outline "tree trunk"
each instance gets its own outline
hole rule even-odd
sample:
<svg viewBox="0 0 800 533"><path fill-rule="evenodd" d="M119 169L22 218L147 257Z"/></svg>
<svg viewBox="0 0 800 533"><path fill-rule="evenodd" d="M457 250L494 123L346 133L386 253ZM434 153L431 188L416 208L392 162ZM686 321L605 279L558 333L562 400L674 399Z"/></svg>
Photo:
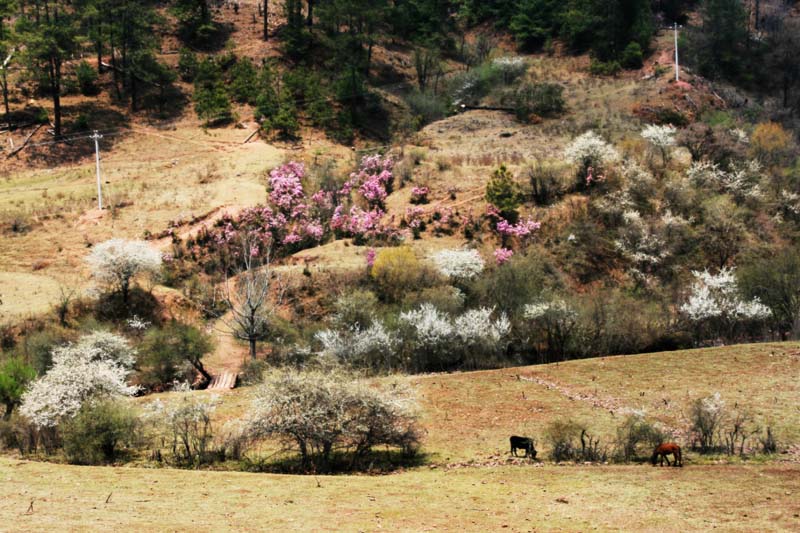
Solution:
<svg viewBox="0 0 800 533"><path fill-rule="evenodd" d="M61 137L62 129L62 113L60 95L60 85L61 69L59 59L52 57L50 59L50 65L51 89L54 108L54 134L56 138Z"/></svg>
<svg viewBox="0 0 800 533"><path fill-rule="evenodd" d="M268 12L269 2L268 0L264 0L263 7L263 38L266 42L269 38L268 23Z"/></svg>
<svg viewBox="0 0 800 533"><path fill-rule="evenodd" d="M314 0L307 0L308 9L307 16L307 25L309 28L313 26L313 18Z"/></svg>
<svg viewBox="0 0 800 533"><path fill-rule="evenodd" d="M10 419L13 412L15 406L15 402L5 402L5 412L3 418L4 421L8 421Z"/></svg>
<svg viewBox="0 0 800 533"><path fill-rule="evenodd" d="M2 73L2 87L4 108L6 121L10 123L10 114L9 99L8 84L7 73L6 68L3 68Z"/></svg>
<svg viewBox="0 0 800 533"><path fill-rule="evenodd" d="M249 345L250 355L252 360L256 360L257 353L256 349L257 345L257 339L253 338L249 338Z"/></svg>

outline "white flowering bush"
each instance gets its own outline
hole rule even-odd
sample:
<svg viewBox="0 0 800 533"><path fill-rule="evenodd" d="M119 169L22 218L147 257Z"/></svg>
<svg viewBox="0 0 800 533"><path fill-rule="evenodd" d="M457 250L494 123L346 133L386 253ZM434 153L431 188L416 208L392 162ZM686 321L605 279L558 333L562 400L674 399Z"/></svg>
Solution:
<svg viewBox="0 0 800 533"><path fill-rule="evenodd" d="M648 125L641 131L641 137L647 141L651 145L660 152L663 164L667 164L669 157L669 151L676 143L675 137L678 129L671 125Z"/></svg>
<svg viewBox="0 0 800 533"><path fill-rule="evenodd" d="M622 255L631 262L637 270L646 271L659 264L670 254L665 242L647 223L638 211L628 210L623 213L623 224L619 231L619 238L615 240L615 245Z"/></svg>
<svg viewBox="0 0 800 533"><path fill-rule="evenodd" d="M375 388L340 370L335 369L306 371L286 370L275 372L267 376L263 385L258 388L246 420L245 431L251 439L278 438L299 454L302 471L330 471L336 468L333 459L337 453L351 456L346 464L351 468L364 466L373 447L381 445L398 447L408 454L415 451L420 439L416 423L416 403L410 390L396 383L380 388Z"/></svg>
<svg viewBox="0 0 800 533"><path fill-rule="evenodd" d="M426 303L414 310L402 313L399 318L400 322L408 326L413 333L414 342L419 346L430 349L436 349L447 345L452 339L454 333L452 321L449 316L439 310L431 304Z"/></svg>
<svg viewBox="0 0 800 533"><path fill-rule="evenodd" d="M136 276L140 274L157 274L160 270L162 263L162 256L160 252L143 241L128 240L115 238L96 245L87 257L86 261L90 268L94 279L99 283L121 293L123 301L127 302L130 286Z"/></svg>
<svg viewBox="0 0 800 533"><path fill-rule="evenodd" d="M687 177L697 186L711 187L721 192L732 194L739 202L748 199L759 199L763 197L763 193L760 182L763 168L757 160L752 160L742 164L732 163L727 171L720 168L717 164L706 161L694 162L687 172Z"/></svg>
<svg viewBox="0 0 800 533"><path fill-rule="evenodd" d="M379 321L373 320L372 324L364 330L355 325L343 331L325 330L316 333L315 338L322 346L321 354L334 358L338 362L354 366L367 367L376 370L390 370L394 364L399 342L394 333L390 331Z"/></svg>
<svg viewBox="0 0 800 533"><path fill-rule="evenodd" d="M618 161L621 158L619 152L610 144L604 140L601 136L590 130L573 140L566 148L563 153L564 156L569 162L587 167L592 165L597 166Z"/></svg>
<svg viewBox="0 0 800 533"><path fill-rule="evenodd" d="M461 250L445 250L435 253L431 258L437 269L440 273L452 279L461 280L470 280L482 273L485 267L485 263L478 250L468 249Z"/></svg>
<svg viewBox="0 0 800 533"><path fill-rule="evenodd" d="M138 391L138 387L128 386L125 381L135 360L135 352L128 347L125 341L109 333L95 333L82 338L78 343L53 349L53 366L45 375L34 382L23 396L20 412L38 427L55 427L63 420L75 416L86 402L117 396L130 396Z"/></svg>
<svg viewBox="0 0 800 533"><path fill-rule="evenodd" d="M695 279L686 302L680 306L680 310L687 319L698 326L698 334L703 335L702 326L706 326L710 333L731 340L735 338L739 326L754 322L759 322L767 319L771 314L770 309L756 298L747 301L742 298L736 281L734 269L724 268L718 273L713 275L707 271L692 271Z"/></svg>
<svg viewBox="0 0 800 533"><path fill-rule="evenodd" d="M724 421L725 415L725 403L719 392L715 392L714 394L708 397L698 399L692 404L690 412L690 436L692 440L693 447L697 448L703 453L713 451L716 447L718 443L718 434Z"/></svg>

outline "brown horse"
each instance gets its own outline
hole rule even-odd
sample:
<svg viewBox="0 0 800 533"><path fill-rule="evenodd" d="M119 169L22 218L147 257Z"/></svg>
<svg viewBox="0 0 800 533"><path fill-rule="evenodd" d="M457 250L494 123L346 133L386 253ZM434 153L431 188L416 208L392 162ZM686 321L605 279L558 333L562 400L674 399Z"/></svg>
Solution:
<svg viewBox="0 0 800 533"><path fill-rule="evenodd" d="M660 466L663 466L664 460L666 460L668 466L677 466L682 467L682 455L680 446L674 443L663 443L655 448L651 460L652 465L655 467L660 455ZM674 459L673 463L671 464L667 456L672 454Z"/></svg>

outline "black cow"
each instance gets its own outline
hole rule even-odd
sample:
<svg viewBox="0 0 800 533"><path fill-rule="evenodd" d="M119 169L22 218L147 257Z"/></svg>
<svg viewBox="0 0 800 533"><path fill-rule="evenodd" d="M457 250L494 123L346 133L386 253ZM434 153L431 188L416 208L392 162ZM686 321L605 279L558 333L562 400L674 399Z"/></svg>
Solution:
<svg viewBox="0 0 800 533"><path fill-rule="evenodd" d="M511 436L510 439L511 451L512 455L517 456L517 449L525 450L525 457L536 458L537 452L535 449L533 439L525 437L515 436Z"/></svg>

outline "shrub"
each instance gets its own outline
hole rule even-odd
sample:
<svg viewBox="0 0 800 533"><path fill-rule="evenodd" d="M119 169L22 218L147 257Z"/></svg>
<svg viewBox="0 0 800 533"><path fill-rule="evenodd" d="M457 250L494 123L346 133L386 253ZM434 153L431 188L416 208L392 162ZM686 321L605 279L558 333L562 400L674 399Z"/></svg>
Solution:
<svg viewBox="0 0 800 533"><path fill-rule="evenodd" d="M566 192L566 188L561 170L557 166L543 164L538 161L526 169L529 178L531 198L538 205L548 205L552 203Z"/></svg>
<svg viewBox="0 0 800 533"><path fill-rule="evenodd" d="M258 97L258 85L257 80L258 76L258 72L250 58L243 58L235 63L229 72L230 83L229 88L232 96L237 102L255 105Z"/></svg>
<svg viewBox="0 0 800 533"><path fill-rule="evenodd" d="M416 308L426 303L432 305L442 312L452 315L457 314L462 311L465 303L465 295L458 288L450 286L437 286L423 289L423 291L411 292L403 299L403 307L407 309Z"/></svg>
<svg viewBox="0 0 800 533"><path fill-rule="evenodd" d="M116 396L132 395L139 390L135 387L129 387L125 381L130 369L125 363L129 362L133 364L134 351L116 351L123 346L123 341L106 344L101 342L85 342L81 340L77 344L64 346L53 351L53 366L44 376L33 382L23 396L20 411L38 427L53 427L77 414L86 402ZM108 352L105 347L112 346Z"/></svg>
<svg viewBox="0 0 800 533"><path fill-rule="evenodd" d="M65 456L71 464L94 465L114 463L120 456L121 448L133 446L136 442L138 421L130 408L120 402L102 401L101 402L85 404L75 416L60 426Z"/></svg>
<svg viewBox="0 0 800 533"><path fill-rule="evenodd" d="M643 53L641 45L636 42L630 42L623 51L621 59L621 66L627 69L640 69L643 65Z"/></svg>
<svg viewBox="0 0 800 533"><path fill-rule="evenodd" d="M593 58L590 65L590 74L597 76L613 76L619 73L622 67L619 62L615 60L605 62L595 58Z"/></svg>
<svg viewBox="0 0 800 533"><path fill-rule="evenodd" d="M33 332L29 334L25 337L20 350L24 352L27 360L34 368L38 375L44 375L51 367L53 363L52 358L52 353L53 349L72 340L72 336L68 331L57 328L48 328L41 331Z"/></svg>
<svg viewBox="0 0 800 533"><path fill-rule="evenodd" d="M510 222L515 222L518 216L517 210L521 203L519 187L515 181L512 174L505 165L501 165L498 169L495 170L489 182L487 183L485 195L486 201L496 208L504 219Z"/></svg>
<svg viewBox="0 0 800 533"><path fill-rule="evenodd" d="M760 159L769 163L777 163L790 152L793 144L791 134L784 129L781 125L774 122L768 122L757 125L752 133L751 144L754 154Z"/></svg>
<svg viewBox="0 0 800 533"><path fill-rule="evenodd" d="M215 437L212 416L219 402L216 396L200 398L190 395L185 388L180 390L177 398L173 397L168 405L158 399L147 407L146 419L152 426L155 431L153 456L164 459L161 449L162 443L166 443L168 453L167 460L179 466L197 468L224 458L225 452L224 447L214 447Z"/></svg>
<svg viewBox="0 0 800 533"><path fill-rule="evenodd" d="M480 304L489 307L495 307L512 315L516 314L526 304L538 299L547 282L547 276L544 262L541 256L532 253L527 255L518 254L500 268L493 269L476 280L472 289L478 296Z"/></svg>
<svg viewBox="0 0 800 533"><path fill-rule="evenodd" d="M451 106L445 97L436 94L431 92L422 92L415 90L405 96L405 100L414 116L418 118L420 122L419 126L423 126L444 118L450 114Z"/></svg>
<svg viewBox="0 0 800 533"><path fill-rule="evenodd" d="M211 377L204 367L201 359L213 349L211 337L190 325L181 323L173 320L162 328L153 328L148 331L140 346L140 366L142 370L140 374L141 385L151 389L157 389L175 382L194 381L195 373L200 375L199 384L207 385Z"/></svg>
<svg viewBox="0 0 800 533"><path fill-rule="evenodd" d="M563 86L555 83L538 83L534 84L524 84L512 92L509 98L518 119L524 121L530 121L534 116L547 117L560 115L565 110L565 101L563 97Z"/></svg>
<svg viewBox="0 0 800 533"><path fill-rule="evenodd" d="M370 273L378 288L381 297L385 300L391 302L398 302L402 300L404 294L411 288L422 288L425 278L430 276L425 268L417 258L411 248L406 246L387 248L380 250L376 257Z"/></svg>
<svg viewBox="0 0 800 533"><path fill-rule="evenodd" d="M719 433L726 415L725 404L718 392L711 396L695 400L691 406L689 418L690 422L690 430L693 447L703 453L715 452L719 447Z"/></svg>
<svg viewBox="0 0 800 533"><path fill-rule="evenodd" d="M599 447L599 441L589 434L586 427L573 421L555 420L549 424L545 432L547 442L550 448L550 455L553 461L559 462L574 461L605 461L607 457L607 452Z"/></svg>
<svg viewBox="0 0 800 533"><path fill-rule="evenodd" d="M199 64L197 56L193 51L187 48L181 48L179 52L178 72L181 79L182 80L189 83L193 82L198 70Z"/></svg>
<svg viewBox="0 0 800 533"><path fill-rule="evenodd" d="M633 461L643 458L648 459L653 449L667 440L667 435L660 429L646 420L642 414L630 414L617 429L616 448L615 458L625 462ZM644 450L640 449L643 444L645 446Z"/></svg>
<svg viewBox="0 0 800 533"><path fill-rule="evenodd" d="M0 363L0 403L6 408L2 420L9 420L15 408L21 403L22 397L28 383L34 379L36 375L34 368L27 364L19 358L11 358Z"/></svg>
<svg viewBox="0 0 800 533"><path fill-rule="evenodd" d="M85 96L93 95L97 93L97 89L96 84L98 79L98 75L96 71L87 61L83 60L76 67L75 71L76 77L81 94Z"/></svg>
<svg viewBox="0 0 800 533"><path fill-rule="evenodd" d="M343 371L338 370L298 372L291 369L272 373L257 391L248 418L246 433L252 438L278 437L299 454L302 470L308 472L328 471L332 469L335 453L348 456L348 468L362 468L373 447L382 445L400 448L407 454L415 452L419 442L419 433L414 412L414 403L407 390L397 384L379 389L368 386Z"/></svg>
<svg viewBox="0 0 800 533"><path fill-rule="evenodd" d="M464 281L473 279L482 273L485 267L485 263L479 252L473 249L465 249L461 250L443 250L434 254L432 259L438 271L443 275L454 280Z"/></svg>
<svg viewBox="0 0 800 533"><path fill-rule="evenodd" d="M378 305L378 300L373 292L366 290L355 290L351 292L339 297L334 304L334 321L340 328L349 328L353 327L368 328L374 320Z"/></svg>

